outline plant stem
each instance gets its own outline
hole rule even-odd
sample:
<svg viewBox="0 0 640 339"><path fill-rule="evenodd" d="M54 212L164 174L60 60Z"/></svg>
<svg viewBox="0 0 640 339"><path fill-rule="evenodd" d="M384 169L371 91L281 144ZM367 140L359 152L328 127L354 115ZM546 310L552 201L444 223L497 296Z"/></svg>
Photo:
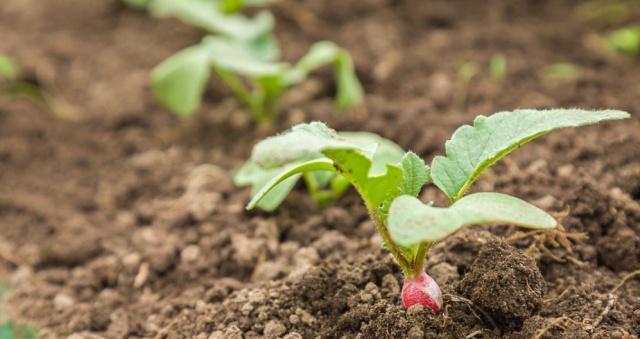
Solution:
<svg viewBox="0 0 640 339"><path fill-rule="evenodd" d="M426 253L430 248L432 245L432 243L425 242L421 242L419 246L413 263L413 276L416 276L420 274L424 271L424 264L426 257Z"/></svg>
<svg viewBox="0 0 640 339"><path fill-rule="evenodd" d="M377 230L381 235L386 245L398 264L401 268L405 276L409 277L413 276L413 271L410 264L397 245L393 242L386 226L384 223L382 218L377 211L367 204L366 205L370 216Z"/></svg>
<svg viewBox="0 0 640 339"><path fill-rule="evenodd" d="M272 121L272 115L265 111L263 103L258 100L258 97L251 92L242 81L242 79L234 74L219 67L213 66L213 69L218 76L225 82L234 93L240 102L251 111L255 120L260 124L268 123Z"/></svg>

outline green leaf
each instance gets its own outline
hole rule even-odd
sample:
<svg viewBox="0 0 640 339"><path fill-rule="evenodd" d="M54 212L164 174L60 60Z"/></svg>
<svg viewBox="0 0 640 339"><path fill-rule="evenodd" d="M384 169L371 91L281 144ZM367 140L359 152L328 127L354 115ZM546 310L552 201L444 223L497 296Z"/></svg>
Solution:
<svg viewBox="0 0 640 339"><path fill-rule="evenodd" d="M494 54L491 59L489 67L491 76L494 80L498 80L498 81L502 80L506 77L508 69L508 63L506 57L502 54Z"/></svg>
<svg viewBox="0 0 640 339"><path fill-rule="evenodd" d="M251 186L251 196L254 196L277 175L284 171L284 167L266 169L257 165L251 161L247 161L235 174L233 178L236 185L240 187ZM273 211L282 203L299 180L299 176L293 176L285 180L269 191L256 205L261 209L267 211Z"/></svg>
<svg viewBox="0 0 640 339"><path fill-rule="evenodd" d="M193 46L178 52L155 67L152 73L152 81L154 92L158 99L164 106L180 115L185 116L191 115L199 106L210 73L208 52L199 46Z"/></svg>
<svg viewBox="0 0 640 339"><path fill-rule="evenodd" d="M336 64L335 74L337 85L336 106L340 109L347 109L355 106L363 100L364 92L362 86L357 77L351 56L347 52L343 51L339 54Z"/></svg>
<svg viewBox="0 0 640 339"><path fill-rule="evenodd" d="M579 67L571 63L555 63L548 66L544 68L544 76L550 79L565 80L570 80L575 78L579 76L581 71Z"/></svg>
<svg viewBox="0 0 640 339"><path fill-rule="evenodd" d="M615 31L611 33L607 36L607 40L610 45L616 50L620 51L628 55L632 56L636 56L640 55L640 26L630 26Z"/></svg>
<svg viewBox="0 0 640 339"><path fill-rule="evenodd" d="M401 245L408 246L425 242L433 242L442 240L465 225L505 223L532 229L550 229L557 225L556 220L544 211L522 200L508 195L497 193L476 193L463 198L447 208L440 208L426 205L416 198L406 195L400 196L394 200L389 211L388 226L392 239Z"/></svg>
<svg viewBox="0 0 640 339"><path fill-rule="evenodd" d="M371 160L357 148L349 147L332 147L323 150L323 154L333 161L341 174L354 185L367 205L372 209L380 208L390 199L400 194L399 186L402 179L402 169L395 165L387 163L385 173L377 175L370 175L370 170L372 166Z"/></svg>
<svg viewBox="0 0 640 339"><path fill-rule="evenodd" d="M347 109L359 103L364 96L362 87L356 75L353 63L349 54L344 50L333 43L328 41L321 41L314 44L309 51L285 76L287 83L294 84L301 82L307 77L309 73L325 65L333 63L335 68L334 72L337 86L336 105L339 109Z"/></svg>
<svg viewBox="0 0 640 339"><path fill-rule="evenodd" d="M630 117L628 113L614 110L592 111L577 109L552 109L550 110L519 110L497 113L488 117L478 116L474 121L473 127L468 125L460 127L446 144L446 157L438 156L433 160L431 173L434 183L453 201L459 200L484 170L520 146L536 138L556 129L568 127L575 127L592 124L605 120L624 119Z"/></svg>
<svg viewBox="0 0 640 339"><path fill-rule="evenodd" d="M254 198L267 183L277 177L306 161L317 160L330 161L322 152L327 149L336 148L342 148L356 150L364 159L364 166L367 170L366 176L377 176L387 173L387 163L399 163L405 152L396 144L373 133L361 132L344 132L338 133L319 122L296 125L290 130L279 135L265 139L255 146L251 158L236 175L236 184L243 186L251 185ZM348 187L349 181L337 173L336 167L331 167L330 171L322 170L310 170L304 173L312 172L305 180L313 187L308 187L312 193L326 189L328 185L333 191L332 196L337 197ZM264 201L272 201L275 206L281 202L288 192L278 191L266 189L269 193L278 192L284 195L271 198L257 198L261 205ZM284 184L275 184L278 189ZM258 206L264 209L262 205Z"/></svg>
<svg viewBox="0 0 640 339"><path fill-rule="evenodd" d="M400 163L405 153L403 149L395 143L374 133L364 132L338 132L338 136L343 139L348 143L356 146L364 152L371 159L372 164L368 174L374 176L384 174L386 171L386 164L389 163L395 164Z"/></svg>
<svg viewBox="0 0 640 339"><path fill-rule="evenodd" d="M11 58L7 56L0 54L0 79L7 79L11 80L17 78L20 72L20 69L16 62Z"/></svg>
<svg viewBox="0 0 640 339"><path fill-rule="evenodd" d="M235 13L241 10L244 6L245 5L244 0L220 0L219 3L219 7L222 12L227 13Z"/></svg>
<svg viewBox="0 0 640 339"><path fill-rule="evenodd" d="M296 125L288 131L276 136L268 138L258 143L254 148L252 154L251 159L261 166L268 168L276 167L296 161L308 160L314 158L322 157L321 150L327 147L344 145L349 146L350 144L338 138L336 132L320 122L311 122L313 123Z"/></svg>
<svg viewBox="0 0 640 339"><path fill-rule="evenodd" d="M176 17L185 22L204 29L212 33L219 34L236 39L243 40L251 40L268 33L273 30L274 22L274 17L268 12L264 11L259 13L251 19L249 19L239 14L227 14L220 11L219 6L215 1L207 0L155 0L148 5L151 14L162 17L171 16Z"/></svg>
<svg viewBox="0 0 640 339"><path fill-rule="evenodd" d="M272 54L277 52L274 46L269 45L274 42L266 38L252 42L231 39L212 36L208 36L203 39L200 47L208 52L208 60L217 66L237 74L251 78L279 76L285 73L288 65L284 63L271 61Z"/></svg>
<svg viewBox="0 0 640 339"><path fill-rule="evenodd" d="M431 181L430 173L430 169L424 162L424 160L412 152L407 152L402 160L403 180L400 184L400 187L403 194L409 195L414 197L418 196L424 184Z"/></svg>
<svg viewBox="0 0 640 339"><path fill-rule="evenodd" d="M253 209L261 200L265 199L270 191L286 180L295 177L296 181L302 173L314 171L335 171L335 169L332 162L326 159L317 159L298 164L293 164L288 166L284 169L276 176L274 177L261 188L252 198L246 208L249 209ZM276 206L281 202L273 202L267 201L268 206Z"/></svg>

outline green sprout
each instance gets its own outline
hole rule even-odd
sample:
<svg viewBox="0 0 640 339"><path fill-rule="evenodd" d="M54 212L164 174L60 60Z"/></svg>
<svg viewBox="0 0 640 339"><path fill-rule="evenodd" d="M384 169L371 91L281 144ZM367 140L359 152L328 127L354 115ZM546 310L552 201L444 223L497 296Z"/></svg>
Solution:
<svg viewBox="0 0 640 339"><path fill-rule="evenodd" d="M472 80L480 71L478 64L472 61L464 61L458 68L457 76L460 83L462 87L456 93L454 99L454 103L459 107L464 107L467 102L469 87Z"/></svg>
<svg viewBox="0 0 640 339"><path fill-rule="evenodd" d="M628 26L615 31L607 35L606 39L609 45L613 50L618 51L627 55L632 56L636 56L640 55L640 26Z"/></svg>
<svg viewBox="0 0 640 339"><path fill-rule="evenodd" d="M17 78L20 73L20 69L17 63L11 58L7 56L0 54L0 80L13 80Z"/></svg>
<svg viewBox="0 0 640 339"><path fill-rule="evenodd" d="M7 320L4 314L0 313L0 339L34 339L38 338L36 329L30 326L26 325L16 325L14 322ZM5 284L0 283L0 304L4 301L4 296L9 289Z"/></svg>
<svg viewBox="0 0 640 339"><path fill-rule="evenodd" d="M461 126L446 143L446 156L436 156L429 167L415 153L402 151L390 141L368 134L356 141L349 134L337 133L322 123L301 124L282 134L265 139L256 145L248 162L236 176L236 184L252 186L252 198L246 209L260 208L272 211L278 206L300 178L315 173L325 173L323 181L331 189L335 180L347 181L359 193L377 230L381 235L385 244L406 277L405 283L420 284L429 280L423 275L426 254L431 247L464 226L475 224L506 223L532 229L550 229L558 225L554 218L542 210L520 199L501 193L487 192L464 195L485 170L512 151L532 140L556 129L594 124L601 121L629 118L629 113L614 110L594 111L575 109L552 109L548 110L518 110L477 117L472 125ZM424 185L432 183L450 199L449 207L436 207L431 203L424 204L417 198ZM441 305L435 293L430 308L436 312ZM403 304L407 307L414 303L409 295L405 297L403 288Z"/></svg>
<svg viewBox="0 0 640 339"><path fill-rule="evenodd" d="M22 72L21 68L15 60L5 55L0 54L0 98L4 97L13 98L26 98L44 107L52 112L57 116L61 118L74 118L73 111L69 105L61 99L56 97L40 85L35 80L26 79Z"/></svg>
<svg viewBox="0 0 640 339"><path fill-rule="evenodd" d="M545 77L550 79L561 80L570 80L575 78L579 76L580 72L580 68L574 64L570 63L555 63L546 67L543 72Z"/></svg>
<svg viewBox="0 0 640 339"><path fill-rule="evenodd" d="M213 36L207 36L200 44L180 51L156 67L152 74L153 87L157 97L163 105L180 115L186 116L191 114L198 108L211 71L227 84L242 104L252 112L255 120L261 123L273 121L278 111L279 99L289 88L304 81L309 73L327 64L333 64L337 85L336 106L340 109L347 109L359 103L363 96L363 90L355 74L353 63L349 54L331 42L323 41L314 44L308 53L293 66L276 60L277 50L269 40L260 40L251 42Z"/></svg>
<svg viewBox="0 0 640 339"><path fill-rule="evenodd" d="M507 58L502 54L494 54L491 59L489 64L490 72L492 78L497 81L502 81L506 78L508 70L508 65Z"/></svg>

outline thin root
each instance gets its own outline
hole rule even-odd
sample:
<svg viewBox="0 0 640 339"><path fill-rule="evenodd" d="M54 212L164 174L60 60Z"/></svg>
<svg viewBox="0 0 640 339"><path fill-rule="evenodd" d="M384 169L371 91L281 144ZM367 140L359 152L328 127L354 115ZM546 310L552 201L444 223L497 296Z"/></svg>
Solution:
<svg viewBox="0 0 640 339"><path fill-rule="evenodd" d="M596 329L601 323L614 306L617 300L617 296L615 294L626 282L635 277L640 275L640 270L638 270L628 274L624 276L621 280L608 294L608 300L606 305L604 309L598 317L594 321L590 326L589 330L592 331Z"/></svg>

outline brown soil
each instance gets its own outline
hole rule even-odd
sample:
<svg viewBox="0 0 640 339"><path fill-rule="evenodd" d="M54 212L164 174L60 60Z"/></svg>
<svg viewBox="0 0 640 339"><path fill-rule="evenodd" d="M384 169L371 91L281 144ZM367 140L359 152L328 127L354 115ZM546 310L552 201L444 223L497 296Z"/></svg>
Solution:
<svg viewBox="0 0 640 339"><path fill-rule="evenodd" d="M640 336L640 282L631 278L611 293L627 273L640 269L640 119L638 113L640 61L606 54L596 46L597 34L610 28L583 23L574 13L579 1L462 1L385 0L281 1L274 9L278 17L278 32L287 60L298 58L316 39L330 39L350 49L368 93L366 105L347 115L333 112L330 72L321 73L291 95L277 127L256 128L228 92L213 84L196 119L180 120L158 107L148 86L149 69L173 52L198 40L201 33L174 20L157 20L126 8L116 0L4 0L0 6L0 51L19 59L26 74L70 105L64 116L57 116L28 101L3 99L0 103L0 279L13 287L3 309L14 321L36 325L42 337L106 338L315 338L624 338ZM483 176L475 189L498 191L516 195L559 214L571 240L568 248L561 234L522 233L510 227L469 228L440 243L429 253L428 268L445 292L445 311L435 316L422 308L402 309L398 297L402 275L380 247L380 240L353 191L327 209L319 210L299 188L275 214L243 211L249 192L232 186L228 171L240 165L258 139L297 122L320 119L337 129L376 131L429 159L442 151L443 142L459 124L470 122L475 115L522 107L554 107L619 108L633 113L632 120L555 133L520 150ZM462 90L455 71L462 60L476 61L483 69L470 84L467 103L455 103L454 96ZM543 76L545 65L566 61L578 64L583 70L575 79L551 80ZM491 79L486 66L496 51L509 57L509 75L502 83ZM444 197L427 188L422 197L440 202Z"/></svg>

